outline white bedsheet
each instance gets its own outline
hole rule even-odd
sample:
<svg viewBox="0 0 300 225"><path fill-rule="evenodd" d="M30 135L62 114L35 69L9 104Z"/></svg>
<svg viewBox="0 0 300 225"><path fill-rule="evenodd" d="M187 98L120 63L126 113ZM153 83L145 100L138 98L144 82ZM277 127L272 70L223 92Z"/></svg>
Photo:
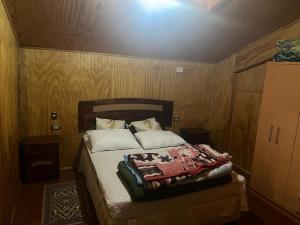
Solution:
<svg viewBox="0 0 300 225"><path fill-rule="evenodd" d="M88 187L91 193L92 198L100 198L99 193L101 192L110 216L113 220L124 221L141 217L145 217L164 212L174 213L195 208L195 207L202 208L203 213L209 218L215 216L212 214L217 213L219 217L225 217L238 212L248 210L245 195L245 178L237 173L232 172L232 182L229 184L197 192L166 199L155 201L138 203L132 201L129 194L117 175L117 164L123 159L123 155L133 153L144 152L146 151L142 149L113 151L92 153L86 149L84 149L81 157L80 170L84 173L86 177L91 176L89 170L85 167L92 166L87 162L92 160L93 167L97 175L100 191L95 192L95 187ZM165 148L155 150L158 152L166 150ZM94 203L97 199L93 199ZM151 150L146 152L151 152Z"/></svg>

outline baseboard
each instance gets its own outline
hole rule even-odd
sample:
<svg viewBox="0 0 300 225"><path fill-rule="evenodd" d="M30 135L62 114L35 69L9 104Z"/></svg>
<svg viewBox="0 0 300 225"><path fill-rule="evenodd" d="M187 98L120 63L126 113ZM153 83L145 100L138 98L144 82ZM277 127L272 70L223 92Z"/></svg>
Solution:
<svg viewBox="0 0 300 225"><path fill-rule="evenodd" d="M276 211L280 214L288 218L293 221L297 224L299 224L299 219L291 213L283 208L282 208L266 198L262 195L254 190L255 189L249 188L249 192L255 197L257 198Z"/></svg>

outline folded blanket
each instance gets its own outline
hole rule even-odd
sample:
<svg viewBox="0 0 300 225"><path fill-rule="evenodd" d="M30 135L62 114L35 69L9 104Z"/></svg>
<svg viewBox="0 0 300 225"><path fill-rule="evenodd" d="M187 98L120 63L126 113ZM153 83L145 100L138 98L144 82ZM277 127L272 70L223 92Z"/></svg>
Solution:
<svg viewBox="0 0 300 225"><path fill-rule="evenodd" d="M118 165L118 172L117 174L129 193L133 201L143 202L146 201L151 201L168 198L173 197L180 195L194 192L227 184L231 182L231 174L214 179L208 180L201 182L195 184L195 183L184 184L179 186L174 186L162 188L158 190L146 190L141 186L136 184L136 180L134 176L131 172L126 165L124 161L120 161Z"/></svg>
<svg viewBox="0 0 300 225"><path fill-rule="evenodd" d="M161 187L189 180L188 183L194 182L203 178L203 173L223 165L229 162L231 158L228 154L221 154L215 151L206 145L196 145L192 146L184 146L173 148L164 152L158 153L153 153L131 154L123 158L128 168L136 178L138 184L142 183L145 189L157 189Z"/></svg>
<svg viewBox="0 0 300 225"><path fill-rule="evenodd" d="M167 187L179 186L183 184L202 182L209 179L213 179L228 175L232 172L232 162L228 162L223 165L220 166L211 170L207 170L203 172L193 176L192 175L188 175L187 174L186 179L180 179L172 178L172 182L170 183L164 182L164 180L159 181L161 182L153 181L146 181L141 178L137 171L136 172L134 168L128 161L128 156L124 154L124 163L134 178L135 183L139 186L141 186L146 190L152 190L161 188L166 186Z"/></svg>
<svg viewBox="0 0 300 225"><path fill-rule="evenodd" d="M300 39L297 39L293 40L279 40L277 43L278 49L277 54L274 56L274 60L277 61L284 61L299 62L300 60Z"/></svg>

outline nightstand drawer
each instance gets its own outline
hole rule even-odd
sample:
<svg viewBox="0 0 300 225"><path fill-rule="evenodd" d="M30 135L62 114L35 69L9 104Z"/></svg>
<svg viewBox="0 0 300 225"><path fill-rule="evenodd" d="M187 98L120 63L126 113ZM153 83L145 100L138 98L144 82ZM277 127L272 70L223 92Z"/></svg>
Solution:
<svg viewBox="0 0 300 225"><path fill-rule="evenodd" d="M37 157L44 156L42 157L49 156L57 155L59 147L58 145L54 144L51 144L47 145L39 145L25 146L23 147L24 151L24 157L26 158Z"/></svg>
<svg viewBox="0 0 300 225"><path fill-rule="evenodd" d="M57 163L59 159L58 157L58 153L59 152L55 151L54 152L46 154L35 154L31 155L29 154L25 154L24 161L26 166L28 163L28 165L39 161L49 161L53 163L51 164Z"/></svg>
<svg viewBox="0 0 300 225"><path fill-rule="evenodd" d="M29 137L24 139L21 145L20 154L20 159L21 167L20 165L21 172L21 176L24 183L31 181L35 181L47 179L59 178L59 136L41 136L39 137Z"/></svg>
<svg viewBox="0 0 300 225"><path fill-rule="evenodd" d="M37 160L27 161L26 164L25 168L26 174L26 180L29 181L35 181L44 179L48 179L59 178L59 168L58 161L48 160L44 159L46 160Z"/></svg>

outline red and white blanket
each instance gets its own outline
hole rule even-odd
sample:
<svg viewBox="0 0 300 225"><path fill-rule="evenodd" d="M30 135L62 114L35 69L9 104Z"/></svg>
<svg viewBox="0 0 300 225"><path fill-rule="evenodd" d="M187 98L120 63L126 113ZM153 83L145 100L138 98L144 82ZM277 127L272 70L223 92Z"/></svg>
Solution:
<svg viewBox="0 0 300 225"><path fill-rule="evenodd" d="M156 182L160 186L163 184L175 183L198 175L202 172L207 170L211 170L225 164L231 160L231 158L227 153L221 154L215 151L208 146L204 145L195 145L193 146L182 146L170 149L164 152L156 153L152 153L132 154L128 155L128 162L144 180L146 182Z"/></svg>

